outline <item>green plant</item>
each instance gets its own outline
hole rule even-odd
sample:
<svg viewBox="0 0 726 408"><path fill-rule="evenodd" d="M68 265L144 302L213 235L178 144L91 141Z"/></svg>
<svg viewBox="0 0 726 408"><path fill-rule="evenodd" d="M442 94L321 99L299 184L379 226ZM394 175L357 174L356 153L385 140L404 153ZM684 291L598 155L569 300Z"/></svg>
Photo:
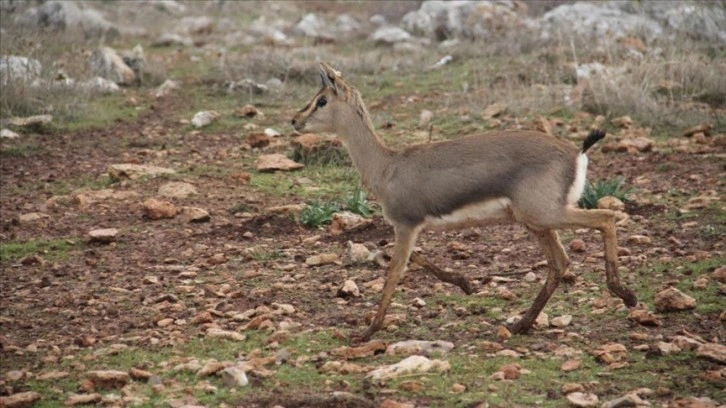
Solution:
<svg viewBox="0 0 726 408"><path fill-rule="evenodd" d="M590 209L597 208L597 203L600 198L607 196L612 196L626 202L626 195L631 192L631 188L622 188L625 180L624 177L618 177L613 179L597 181L593 183L588 182L578 204L580 208Z"/></svg>
<svg viewBox="0 0 726 408"><path fill-rule="evenodd" d="M353 193L353 194L348 197L344 204L346 210L364 217L368 217L373 214L373 210L370 206L366 198L365 192L360 188L356 188Z"/></svg>
<svg viewBox="0 0 726 408"><path fill-rule="evenodd" d="M330 223L332 220L332 215L341 208L339 206L336 202L331 201L323 203L316 199L315 201L308 203L307 207L300 213L300 221L305 227L312 228L316 228L322 225Z"/></svg>

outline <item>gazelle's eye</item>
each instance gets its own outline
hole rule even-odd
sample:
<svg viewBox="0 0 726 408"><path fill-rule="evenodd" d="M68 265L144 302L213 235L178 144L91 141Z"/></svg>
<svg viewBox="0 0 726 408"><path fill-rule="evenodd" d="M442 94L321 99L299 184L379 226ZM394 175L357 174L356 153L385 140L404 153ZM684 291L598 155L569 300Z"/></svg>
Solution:
<svg viewBox="0 0 726 408"><path fill-rule="evenodd" d="M327 103L327 99L323 97L322 97L317 100L316 105L317 108L321 108L325 106Z"/></svg>

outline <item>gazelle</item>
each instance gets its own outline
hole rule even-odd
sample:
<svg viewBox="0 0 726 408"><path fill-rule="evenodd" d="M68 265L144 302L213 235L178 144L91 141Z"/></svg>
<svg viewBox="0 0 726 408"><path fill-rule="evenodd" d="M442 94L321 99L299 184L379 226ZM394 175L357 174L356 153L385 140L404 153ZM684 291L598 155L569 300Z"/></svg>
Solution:
<svg viewBox="0 0 726 408"><path fill-rule="evenodd" d="M617 242L614 212L607 210L585 210L575 207L584 189L588 159L584 153L605 135L604 131L591 131L580 149L555 137L536 131L497 131L434 143L420 144L397 150L387 147L377 135L358 90L344 82L339 72L321 62L322 88L305 107L295 114L292 124L297 132L333 132L340 137L360 175L364 186L380 200L385 219L395 228L395 243L380 303L375 316L367 330L353 339L366 341L381 328L395 289L405 269L419 233L426 228L448 229L482 225L499 222L519 222L536 236L547 260L548 272L545 284L526 313L509 328L514 333L523 333L529 330L568 269L569 261L557 234L556 229L587 227L599 230L604 241L607 287L630 307L637 305L635 294L620 283L617 264Z"/></svg>

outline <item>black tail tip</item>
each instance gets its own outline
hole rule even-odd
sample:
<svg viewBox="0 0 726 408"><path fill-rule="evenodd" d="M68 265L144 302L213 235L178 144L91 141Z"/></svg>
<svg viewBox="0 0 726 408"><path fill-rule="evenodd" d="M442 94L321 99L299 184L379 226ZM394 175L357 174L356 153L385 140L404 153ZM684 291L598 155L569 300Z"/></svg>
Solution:
<svg viewBox="0 0 726 408"><path fill-rule="evenodd" d="M583 142L581 153L585 153L589 148L600 140L604 138L606 134L606 131L602 129L598 129L590 132L586 138Z"/></svg>

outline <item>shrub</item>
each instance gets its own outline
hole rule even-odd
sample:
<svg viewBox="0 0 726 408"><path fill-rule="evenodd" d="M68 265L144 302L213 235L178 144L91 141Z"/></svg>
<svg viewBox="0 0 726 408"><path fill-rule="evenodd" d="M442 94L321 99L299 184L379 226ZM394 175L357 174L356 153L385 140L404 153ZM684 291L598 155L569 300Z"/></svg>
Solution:
<svg viewBox="0 0 726 408"><path fill-rule="evenodd" d="M597 181L593 183L588 182L578 204L580 208L590 209L597 208L597 203L600 198L607 196L612 196L617 198L624 202L626 200L625 196L632 190L629 188L622 188L625 180L624 177L618 177L616 178L607 180Z"/></svg>
<svg viewBox="0 0 726 408"><path fill-rule="evenodd" d="M332 220L332 215L340 209L339 205L333 201L323 203L318 200L310 202L300 215L300 223L306 227L311 228L316 228L322 225L330 223Z"/></svg>

